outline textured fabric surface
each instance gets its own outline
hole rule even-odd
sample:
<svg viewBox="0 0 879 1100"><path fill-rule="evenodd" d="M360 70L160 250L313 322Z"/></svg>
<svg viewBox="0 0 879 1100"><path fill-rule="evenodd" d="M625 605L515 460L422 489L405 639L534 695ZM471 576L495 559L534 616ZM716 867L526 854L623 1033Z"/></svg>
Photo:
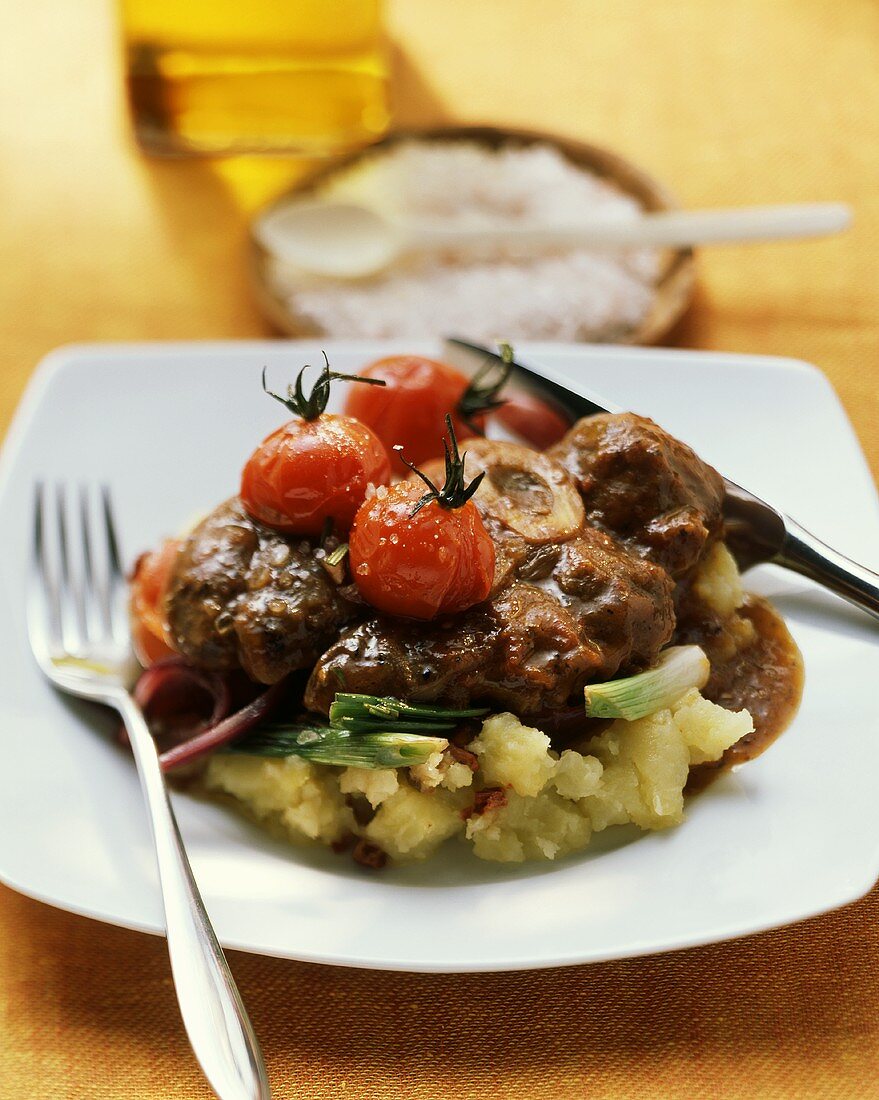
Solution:
<svg viewBox="0 0 879 1100"><path fill-rule="evenodd" d="M703 252L697 302L676 337L682 345L803 357L826 370L846 405L875 473L879 468L879 400L876 359L879 330L879 9L874 0L677 0L673 2L574 0L397 0L388 11L396 49L398 121L489 121L551 129L610 145L644 165L693 206L841 198L856 207L857 227L841 240ZM879 893L848 908L782 931L674 955L555 972L437 978L353 972L234 954L231 961L263 1043L276 1096L381 1098L554 1097L879 1097ZM296 176L290 164L147 162L134 151L120 109L111 10L105 0L31 0L6 11L0 45L0 429L5 428L33 365L53 345L80 340L249 337L268 333L248 297L242 247L247 212ZM0 887L0 1099L206 1097L179 1023L162 941L63 914Z"/></svg>

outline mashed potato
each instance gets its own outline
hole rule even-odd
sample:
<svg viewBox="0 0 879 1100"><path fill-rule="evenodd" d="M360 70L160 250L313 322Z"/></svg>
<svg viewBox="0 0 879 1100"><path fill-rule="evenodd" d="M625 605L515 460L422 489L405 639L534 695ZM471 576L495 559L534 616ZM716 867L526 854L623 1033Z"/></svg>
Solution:
<svg viewBox="0 0 879 1100"><path fill-rule="evenodd" d="M617 720L579 750L553 751L548 736L508 713L488 717L464 754L451 750L433 755L426 763L410 768L372 770L315 765L294 757L277 759L218 754L210 760L204 782L208 789L233 797L255 819L295 842L314 841L339 847L356 839L398 861L424 860L453 836L470 847L478 858L502 862L557 859L587 846L593 834L615 825L633 824L647 831L677 826L683 819L685 786L690 766L720 759L726 749L754 729L748 711L731 712L707 700L694 688L670 707L635 721ZM745 599L735 559L720 542L706 556L693 583L699 599L724 620L731 647L747 646L752 625L735 613Z"/></svg>
<svg viewBox="0 0 879 1100"><path fill-rule="evenodd" d="M559 858L585 847L594 833L613 825L632 823L648 831L680 824L683 817L683 792L690 765L714 760L754 727L747 712L732 713L706 700L694 688L671 708L632 722L618 720L589 742L586 752L551 750L549 737L507 713L489 717L468 747L478 765L475 771L446 752L413 769L365 770L314 765L295 758L273 759L219 753L210 760L205 779L207 788L233 796L256 818L295 841L311 840L334 845L356 836L376 846L396 861L423 860L453 836L469 845L478 858L503 862ZM366 816L353 812L358 800L370 808Z"/></svg>
<svg viewBox="0 0 879 1100"><path fill-rule="evenodd" d="M716 542L707 553L699 566L693 585L694 590L704 604L723 618L731 616L744 603L745 594L740 573L734 558L724 542Z"/></svg>

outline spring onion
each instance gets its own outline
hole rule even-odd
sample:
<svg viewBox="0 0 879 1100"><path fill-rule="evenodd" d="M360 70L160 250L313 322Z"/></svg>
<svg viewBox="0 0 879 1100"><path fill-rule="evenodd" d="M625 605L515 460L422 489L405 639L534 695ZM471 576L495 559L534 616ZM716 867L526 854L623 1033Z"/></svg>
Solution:
<svg viewBox="0 0 879 1100"><path fill-rule="evenodd" d="M710 664L703 650L697 645L674 646L665 650L656 666L642 673L602 683L588 685L585 689L586 716L598 718L621 718L632 721L673 705L690 689L704 687L710 673Z"/></svg>
<svg viewBox="0 0 879 1100"><path fill-rule="evenodd" d="M297 756L315 763L378 769L410 766L425 763L433 755L448 748L448 739L433 734L453 730L462 719L480 717L488 712L484 708L457 709L417 706L392 698L338 692L330 709L330 724L275 724L266 726L227 746L223 751L269 757Z"/></svg>
<svg viewBox="0 0 879 1100"><path fill-rule="evenodd" d="M266 757L287 757L294 756L319 764L373 769L411 766L424 763L435 753L444 751L448 746L447 739L388 730L361 734L334 727L274 724L263 728L228 746L224 751Z"/></svg>
<svg viewBox="0 0 879 1100"><path fill-rule="evenodd" d="M384 730L416 732L425 731L445 731L454 729L462 719L483 717L487 712L487 708L455 709L408 704L392 697L381 697L348 693L337 693L330 708L329 717L332 726L355 732L367 733Z"/></svg>

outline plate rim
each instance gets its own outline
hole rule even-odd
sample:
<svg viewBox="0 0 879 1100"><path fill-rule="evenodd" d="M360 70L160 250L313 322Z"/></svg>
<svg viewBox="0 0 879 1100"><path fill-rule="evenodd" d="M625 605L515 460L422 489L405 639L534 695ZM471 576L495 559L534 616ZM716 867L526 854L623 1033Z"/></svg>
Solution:
<svg viewBox="0 0 879 1100"><path fill-rule="evenodd" d="M808 907L808 911L796 909L781 918L739 926L703 935L683 936L659 945L646 941L635 945L624 953L614 950L589 952L526 960L503 958L488 964L475 960L471 963L434 964L405 959L385 960L348 956L341 953L299 952L263 947L218 934L222 949L264 957L316 965L335 966L357 970L426 974L508 973L591 965L670 954L739 940L789 927L839 910L864 898L879 881L879 864L876 871L854 888L819 908ZM50 896L15 882L0 869L0 883L22 896L63 912L113 927L164 938L166 934L163 923L123 918Z"/></svg>

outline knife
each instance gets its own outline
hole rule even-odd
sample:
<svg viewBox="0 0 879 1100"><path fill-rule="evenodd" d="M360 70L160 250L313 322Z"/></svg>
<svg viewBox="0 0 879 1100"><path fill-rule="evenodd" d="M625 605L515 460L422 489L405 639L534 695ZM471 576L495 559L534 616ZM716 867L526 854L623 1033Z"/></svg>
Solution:
<svg viewBox="0 0 879 1100"><path fill-rule="evenodd" d="M727 543L743 571L761 563L773 563L807 577L879 619L879 574L838 552L805 529L795 520L728 478L724 478L725 494L723 502ZM510 376L520 388L544 400L573 421L599 413L617 413L623 410L579 385L575 391L543 375L540 370L515 359ZM500 354L490 348L456 337L448 337L445 341L448 357L467 366L483 364L488 360L503 363Z"/></svg>

